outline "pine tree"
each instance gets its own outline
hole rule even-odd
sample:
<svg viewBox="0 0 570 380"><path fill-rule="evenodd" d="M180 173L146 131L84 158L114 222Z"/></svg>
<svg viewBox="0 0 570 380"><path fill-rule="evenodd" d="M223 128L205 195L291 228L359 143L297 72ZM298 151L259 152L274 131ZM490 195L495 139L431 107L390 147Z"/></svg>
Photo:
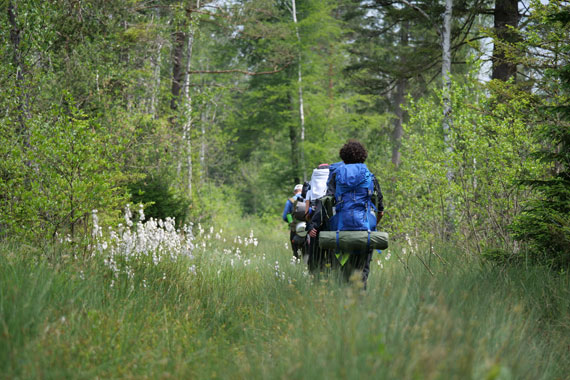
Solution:
<svg viewBox="0 0 570 380"><path fill-rule="evenodd" d="M530 62L549 67L539 81L542 91L550 95L537 110L544 121L537 127L536 136L544 148L535 155L539 162L547 165L549 169L544 178L538 178L522 181L536 191L537 198L528 202L524 211L512 227L516 236L526 247L532 258L540 262L549 264L556 268L570 268L570 56L567 47L570 42L570 11L566 8L552 4L544 6L534 3L537 10L536 14L532 19L533 24L523 36L533 37L517 45L519 49L525 48L529 53ZM532 50L537 46L541 50Z"/></svg>

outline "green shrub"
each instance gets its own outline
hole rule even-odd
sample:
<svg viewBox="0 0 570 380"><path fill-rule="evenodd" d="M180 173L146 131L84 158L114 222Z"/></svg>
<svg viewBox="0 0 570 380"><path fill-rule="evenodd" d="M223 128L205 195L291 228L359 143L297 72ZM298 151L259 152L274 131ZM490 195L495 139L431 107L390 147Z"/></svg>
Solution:
<svg viewBox="0 0 570 380"><path fill-rule="evenodd" d="M167 217L174 217L178 228L186 222L191 202L185 195L173 188L171 176L167 173L154 174L156 175L149 174L143 179L129 185L129 189L131 193L131 199L133 203L141 203L145 205L145 214L147 218L164 219Z"/></svg>
<svg viewBox="0 0 570 380"><path fill-rule="evenodd" d="M522 182L535 191L537 197L526 202L524 210L511 227L516 237L526 246L532 258L541 263L551 265L555 268L570 268L570 94L570 64L566 63L546 71L540 85L554 94L551 99L545 100L535 111L543 122L535 132L535 138L542 146L535 154L537 164L546 165L550 170L544 177L530 176ZM566 9L539 7L531 37L542 36L540 48L558 52L560 45L557 34L570 31L570 11Z"/></svg>
<svg viewBox="0 0 570 380"><path fill-rule="evenodd" d="M9 138L0 151L10 154L11 158L0 164L0 191L3 195L0 199L0 225L4 226L11 237L31 240L38 243L53 239L57 236L70 235L71 239L79 238L79 231L84 232L88 231L89 216L93 209L105 210L109 213L121 209L127 198L121 183L125 177L119 168L118 159L123 150L122 142L109 135L102 126L75 106L72 97L66 94L63 104L57 105L44 114L36 115L28 122L29 141L25 144L18 140L18 135L8 133L17 126L4 124L4 131Z"/></svg>

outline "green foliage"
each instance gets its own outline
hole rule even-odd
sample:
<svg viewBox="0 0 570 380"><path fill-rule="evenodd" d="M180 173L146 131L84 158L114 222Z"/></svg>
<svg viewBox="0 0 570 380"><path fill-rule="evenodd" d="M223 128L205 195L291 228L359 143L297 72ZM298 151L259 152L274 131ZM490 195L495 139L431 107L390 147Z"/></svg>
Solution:
<svg viewBox="0 0 570 380"><path fill-rule="evenodd" d="M128 186L131 196L131 201L136 204L141 203L145 205L145 214L147 218L161 219L164 220L168 217L175 218L177 227L180 227L187 222L187 216L189 212L190 200L183 195L175 191L172 186L172 181L168 173L160 173L156 175L148 175L143 179Z"/></svg>
<svg viewBox="0 0 570 380"><path fill-rule="evenodd" d="M120 208L127 198L125 192L118 187L124 179L115 160L121 154L122 146L112 142L111 136L107 135L97 123L74 106L72 97L67 96L64 105L55 108L43 118L38 117L29 121L29 142L30 146L19 144L17 140L10 140L14 144L9 149L13 158L3 162L2 168L3 176L1 186L4 193L2 205L2 223L9 231L36 241L68 234L74 239L79 227L87 229L88 217L93 209L101 209L110 213Z"/></svg>
<svg viewBox="0 0 570 380"><path fill-rule="evenodd" d="M567 47L561 48L560 41L569 41L570 23L570 13L567 8L561 8L556 5L537 5L538 9L531 19L531 27L522 34L526 38L517 48L531 51L538 43L541 49L552 54L553 65L539 82L540 88L549 92L551 96L534 107L540 117L538 127L535 132L535 138L542 145L535 155L539 163L547 165L549 172L542 177L525 176L523 183L532 188L539 197L525 203L524 211L512 226L515 236L525 245L532 258L541 263L549 264L557 268L570 268L570 86L569 65L570 52ZM549 54L540 53L546 58Z"/></svg>
<svg viewBox="0 0 570 380"><path fill-rule="evenodd" d="M520 202L528 196L528 192L515 186L520 176L540 173L540 167L528 158L535 145L531 137L531 132L524 116L530 100L525 94L501 103L495 96L487 97L482 87L473 81L461 84L454 82L452 94L453 122L450 139L451 152L444 145L440 94L415 102L411 100L408 110L411 119L405 127L407 135L402 148L404 160L400 170L391 175L395 175L395 188L388 198L391 203L389 208L390 220L396 233L409 239L432 242L445 237L446 199L454 199L457 238L468 250L481 253L484 248L500 248L511 252L517 248L507 228L520 209ZM446 177L449 168L453 174L453 180L449 183Z"/></svg>
<svg viewBox="0 0 570 380"><path fill-rule="evenodd" d="M47 2L17 1L12 18L4 5L0 18L0 82L7 95L0 99L0 209L0 233L5 237L37 238L88 230L86 217L92 208L100 208L100 216L113 218L126 201L124 185L130 182L134 200L149 203L148 214L156 217L177 216L178 222L211 220L224 215L254 214L266 221L277 220L294 183L309 176L316 164L337 161L339 148L348 137L360 139L369 150L368 164L382 182L387 209L384 222L398 237L430 241L441 238L446 199L455 199L458 238L469 251L516 254L533 243L516 243L508 226L520 211L523 199L530 198L523 219L533 210L544 210L535 220L565 220L565 209L552 204L545 208L535 198L557 200L561 190L553 192L537 184L537 193L515 186L521 179L535 178L552 184L552 189L563 189L567 184L545 174L545 166L559 171L566 148L558 149L566 123L551 122L568 97L561 78L569 73L559 65L567 59L568 33L560 2L531 2L532 16L514 47L504 46L507 57L520 58L519 66L530 81L520 84L527 94L497 82L484 91L471 82L462 61L470 49L468 41L486 20L476 19L476 13L487 1L455 3L452 32L456 80L453 103L452 154L446 154L441 128L440 94L431 93L429 84L437 81L441 51L436 30L443 5L428 1L414 2L423 12L386 1L304 1L297 4L297 23L293 23L291 1L238 1L239 6L179 1L66 1ZM410 121L403 139L401 171L395 170L389 162L395 111L403 100L402 87L410 94ZM567 225L558 222L518 232L540 231L541 240L565 235ZM184 39L179 68L190 73L174 79L175 32ZM172 108L173 86L178 81L187 100ZM546 146L550 156L538 161L529 160L530 153ZM301 140L300 90L304 100L305 134ZM456 175L450 185L444 177L449 168ZM551 111L538 110L537 104L549 106ZM153 173L142 181L137 173ZM545 132L531 139L531 130ZM178 173L166 177L156 173Z"/></svg>

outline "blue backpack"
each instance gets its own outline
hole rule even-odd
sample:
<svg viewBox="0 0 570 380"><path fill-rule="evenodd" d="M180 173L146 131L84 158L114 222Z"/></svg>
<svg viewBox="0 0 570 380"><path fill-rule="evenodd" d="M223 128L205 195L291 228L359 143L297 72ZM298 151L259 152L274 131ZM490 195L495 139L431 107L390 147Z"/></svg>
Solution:
<svg viewBox="0 0 570 380"><path fill-rule="evenodd" d="M340 165L334 168L336 186L335 197L336 202L335 209L335 214L330 220L330 224L331 230L342 231L372 231L376 230L376 207L371 201L374 190L374 176L363 162L358 164L346 164Z"/></svg>

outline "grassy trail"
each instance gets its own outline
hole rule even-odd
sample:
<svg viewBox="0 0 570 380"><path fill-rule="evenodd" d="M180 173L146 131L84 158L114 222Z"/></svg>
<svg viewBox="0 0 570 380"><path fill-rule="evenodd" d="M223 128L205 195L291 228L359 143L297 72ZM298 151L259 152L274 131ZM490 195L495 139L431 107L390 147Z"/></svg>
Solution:
<svg viewBox="0 0 570 380"><path fill-rule="evenodd" d="M366 378L389 379L569 379L570 370L570 291L568 274L556 275L540 268L511 268L507 270L483 265L455 250L435 250L439 257L428 252L408 253L397 246L375 257L367 291L363 293L357 284L340 284L334 274L311 278L302 264L291 264L284 230L259 229L256 236L260 244L246 243L250 226L244 224L232 232L205 232L197 239L193 257L151 264L143 262L132 264L127 272L115 276L99 257L82 260L62 257L55 265L39 260L19 247L2 247L0 255L0 378L14 379L111 378L196 378L265 379L270 378L343 379Z"/></svg>

